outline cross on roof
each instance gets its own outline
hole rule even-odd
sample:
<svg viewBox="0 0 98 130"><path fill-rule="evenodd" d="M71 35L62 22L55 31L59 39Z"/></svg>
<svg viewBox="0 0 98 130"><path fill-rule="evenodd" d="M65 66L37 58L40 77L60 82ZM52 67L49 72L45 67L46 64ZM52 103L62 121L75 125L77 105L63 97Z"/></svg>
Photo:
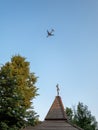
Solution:
<svg viewBox="0 0 98 130"><path fill-rule="evenodd" d="M59 93L60 89L59 88L59 84L56 85L57 89L57 94L59 97Z"/></svg>

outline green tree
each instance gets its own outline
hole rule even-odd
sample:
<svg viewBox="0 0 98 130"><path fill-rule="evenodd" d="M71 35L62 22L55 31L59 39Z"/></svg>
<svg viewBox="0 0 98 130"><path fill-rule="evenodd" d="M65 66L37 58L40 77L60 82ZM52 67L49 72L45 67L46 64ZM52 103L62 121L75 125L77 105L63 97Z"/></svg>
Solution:
<svg viewBox="0 0 98 130"><path fill-rule="evenodd" d="M95 130L97 124L96 120L94 116L92 116L91 111L88 110L88 106L87 105L83 105L83 103L79 102L76 109L76 107L73 107L73 109L69 108L66 109L71 110L73 110L68 112L70 113L67 112L66 114L70 114L67 116L72 117L70 118L72 123L80 127L81 128L83 128L85 130ZM73 116L72 114L73 112Z"/></svg>
<svg viewBox="0 0 98 130"><path fill-rule="evenodd" d="M40 116L36 115L36 113L34 111L31 110L27 111L26 119L27 119L27 125L34 126L40 123L40 122L38 118ZM36 116L35 115L36 115Z"/></svg>
<svg viewBox="0 0 98 130"><path fill-rule="evenodd" d="M19 130L20 128L25 126L29 119L29 115L28 112L31 107L32 103L32 100L38 95L37 92L38 88L35 85L36 81L37 83L37 78L34 73L30 73L30 71L29 67L30 63L26 61L26 59L25 58L20 56L21 55L17 55L12 57L10 62L8 62L4 65L1 67L0 72L0 129L3 130ZM37 113L33 112L32 119L32 121L34 121L36 117L36 114ZM26 118L28 114L28 116L27 120ZM31 114L30 117L31 119ZM35 110L31 110L33 111Z"/></svg>
<svg viewBox="0 0 98 130"><path fill-rule="evenodd" d="M73 115L73 111L70 107L69 109L67 106L65 111L67 116L70 121L72 121Z"/></svg>

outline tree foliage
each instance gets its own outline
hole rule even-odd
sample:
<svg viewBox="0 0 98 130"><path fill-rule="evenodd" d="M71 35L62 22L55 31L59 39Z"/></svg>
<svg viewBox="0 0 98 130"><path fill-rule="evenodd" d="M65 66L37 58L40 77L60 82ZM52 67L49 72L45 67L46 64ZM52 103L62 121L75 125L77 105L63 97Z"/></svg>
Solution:
<svg viewBox="0 0 98 130"><path fill-rule="evenodd" d="M8 62L4 65L1 67L0 72L0 129L3 130L18 130L25 125L29 118L28 110L31 108L32 100L38 95L37 92L38 88L35 85L36 81L37 83L37 78L34 73L30 73L29 65L29 61L28 63L25 58L20 56L21 55L17 55L12 57L10 62ZM32 117L32 119L35 119L37 113L33 112ZM26 118L28 114L28 118L26 120ZM31 114L30 117L31 119Z"/></svg>
<svg viewBox="0 0 98 130"><path fill-rule="evenodd" d="M66 112L67 118L71 121L72 121L73 115L73 110L70 108L66 107Z"/></svg>
<svg viewBox="0 0 98 130"><path fill-rule="evenodd" d="M81 128L83 128L85 130L95 130L97 124L96 120L94 116L92 116L91 111L88 110L88 106L87 105L83 105L83 103L79 102L77 106L77 110L74 106L73 109L69 108L66 109L66 113L69 118L71 122L71 123L75 124Z"/></svg>

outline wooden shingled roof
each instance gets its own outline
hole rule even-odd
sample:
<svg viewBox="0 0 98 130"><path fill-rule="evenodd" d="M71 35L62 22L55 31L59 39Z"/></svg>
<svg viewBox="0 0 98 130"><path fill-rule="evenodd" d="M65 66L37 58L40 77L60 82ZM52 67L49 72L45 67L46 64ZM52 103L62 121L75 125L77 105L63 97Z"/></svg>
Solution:
<svg viewBox="0 0 98 130"><path fill-rule="evenodd" d="M60 96L56 96L56 97L47 115L46 116L45 120L54 120L52 119L57 120L67 120L67 116L66 116L62 102Z"/></svg>
<svg viewBox="0 0 98 130"><path fill-rule="evenodd" d="M30 127L28 127L23 130L84 130L80 128L71 124L68 120L64 110L63 104L60 96L58 96L60 95L56 96L54 101L47 114L44 121L40 124L34 127L28 126Z"/></svg>

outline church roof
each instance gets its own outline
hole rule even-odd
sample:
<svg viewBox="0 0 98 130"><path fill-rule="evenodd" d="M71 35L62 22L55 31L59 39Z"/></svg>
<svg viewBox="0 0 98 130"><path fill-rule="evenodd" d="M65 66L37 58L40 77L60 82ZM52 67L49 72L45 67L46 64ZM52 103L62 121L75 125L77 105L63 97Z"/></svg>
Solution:
<svg viewBox="0 0 98 130"><path fill-rule="evenodd" d="M30 127L28 127L23 130L84 130L76 126L73 126L69 123L63 120L54 120L50 121L52 120L46 120L48 121L45 120L44 122L34 127L28 126Z"/></svg>
<svg viewBox="0 0 98 130"><path fill-rule="evenodd" d="M63 104L60 96L56 96L54 101L52 105L49 110L48 114L46 116L45 120L54 120L52 119L57 120L67 120L67 117L65 113Z"/></svg>
<svg viewBox="0 0 98 130"><path fill-rule="evenodd" d="M34 127L31 127L31 126L24 129L25 130L84 130L80 128L71 124L68 120L64 110L63 104L60 96L58 96L60 95L56 96L54 101L47 114L44 121L40 124Z"/></svg>

